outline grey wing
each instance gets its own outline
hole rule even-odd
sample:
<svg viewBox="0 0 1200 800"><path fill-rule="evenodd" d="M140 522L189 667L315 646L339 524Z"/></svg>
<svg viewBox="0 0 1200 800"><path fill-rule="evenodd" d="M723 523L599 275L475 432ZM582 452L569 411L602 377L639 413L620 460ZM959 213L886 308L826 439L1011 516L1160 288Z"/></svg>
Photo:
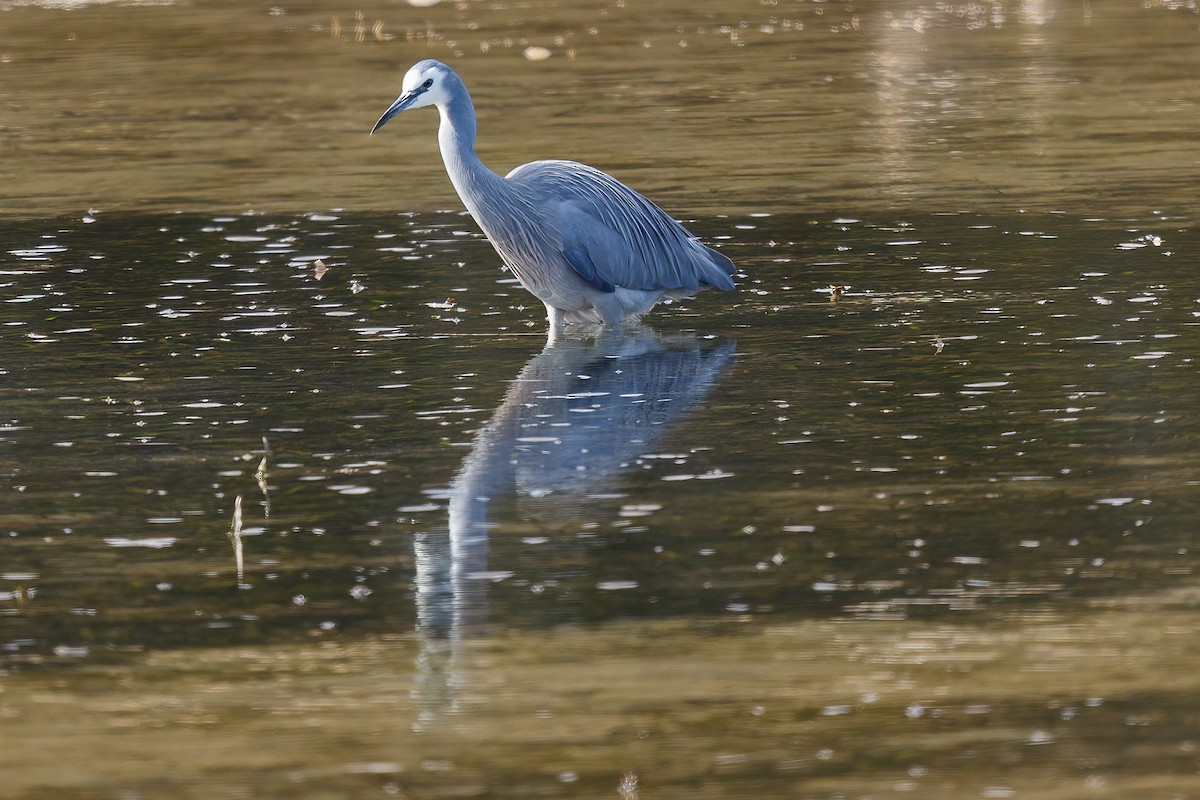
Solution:
<svg viewBox="0 0 1200 800"><path fill-rule="evenodd" d="M616 287L650 291L680 290L693 293L706 285L724 290L733 289L734 265L727 257L703 244L655 204L602 171L578 163L566 161L539 161L517 168L506 177L527 187L534 201L541 206L546 217L557 225L563 257L584 280L601 291L610 292Z"/></svg>

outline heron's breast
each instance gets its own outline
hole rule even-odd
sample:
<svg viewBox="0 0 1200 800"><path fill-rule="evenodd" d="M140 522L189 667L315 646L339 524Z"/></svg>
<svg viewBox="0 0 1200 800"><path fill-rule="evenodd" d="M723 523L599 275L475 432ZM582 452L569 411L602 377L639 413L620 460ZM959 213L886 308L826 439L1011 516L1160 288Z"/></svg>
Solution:
<svg viewBox="0 0 1200 800"><path fill-rule="evenodd" d="M570 267L563 256L558 238L550 231L540 230L530 225L508 226L497 229L492 226L481 225L494 248L526 289L545 302L561 307L581 307L587 304L584 291L586 285Z"/></svg>

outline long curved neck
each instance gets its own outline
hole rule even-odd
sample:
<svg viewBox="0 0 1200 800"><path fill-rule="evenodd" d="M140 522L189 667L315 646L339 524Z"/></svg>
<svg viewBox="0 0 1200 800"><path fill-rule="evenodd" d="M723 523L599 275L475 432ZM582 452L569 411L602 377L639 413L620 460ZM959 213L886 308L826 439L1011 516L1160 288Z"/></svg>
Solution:
<svg viewBox="0 0 1200 800"><path fill-rule="evenodd" d="M476 122L474 110L469 97L464 93L440 107L439 144L446 170L458 194L469 212L487 233L487 221L492 215L496 204L505 202L510 189L504 180L484 165L475 152Z"/></svg>

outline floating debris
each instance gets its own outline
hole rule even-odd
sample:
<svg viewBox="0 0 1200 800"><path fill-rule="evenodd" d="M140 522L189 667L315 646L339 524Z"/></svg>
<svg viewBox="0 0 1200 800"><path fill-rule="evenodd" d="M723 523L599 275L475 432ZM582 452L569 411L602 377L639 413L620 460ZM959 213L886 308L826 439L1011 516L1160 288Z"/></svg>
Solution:
<svg viewBox="0 0 1200 800"><path fill-rule="evenodd" d="M264 455L260 461L254 475L257 484L264 499L264 517L270 517L270 500L268 488L266 481L267 475L267 470L268 456ZM264 437L264 445L266 441Z"/></svg>
<svg viewBox="0 0 1200 800"><path fill-rule="evenodd" d="M243 581L244 565L242 531L242 495L238 494L235 500L232 522L229 534L233 545L235 560L237 583L240 587Z"/></svg>

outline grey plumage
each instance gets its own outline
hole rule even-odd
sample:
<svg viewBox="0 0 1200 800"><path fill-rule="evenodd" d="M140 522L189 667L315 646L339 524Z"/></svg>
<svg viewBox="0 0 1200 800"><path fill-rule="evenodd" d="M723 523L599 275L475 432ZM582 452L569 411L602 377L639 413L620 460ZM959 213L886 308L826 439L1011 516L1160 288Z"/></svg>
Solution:
<svg viewBox="0 0 1200 800"><path fill-rule="evenodd" d="M467 209L522 285L545 304L552 333L571 322L601 322L609 326L640 317L662 298L686 298L705 288L732 289L735 267L727 257L705 245L648 199L597 169L571 161L538 161L520 166L502 178L483 165L474 151L476 124L474 109L465 85L453 70L434 59L416 63L404 76L403 91L376 123L372 133L404 109L433 105L440 111L439 144L448 175Z"/></svg>

